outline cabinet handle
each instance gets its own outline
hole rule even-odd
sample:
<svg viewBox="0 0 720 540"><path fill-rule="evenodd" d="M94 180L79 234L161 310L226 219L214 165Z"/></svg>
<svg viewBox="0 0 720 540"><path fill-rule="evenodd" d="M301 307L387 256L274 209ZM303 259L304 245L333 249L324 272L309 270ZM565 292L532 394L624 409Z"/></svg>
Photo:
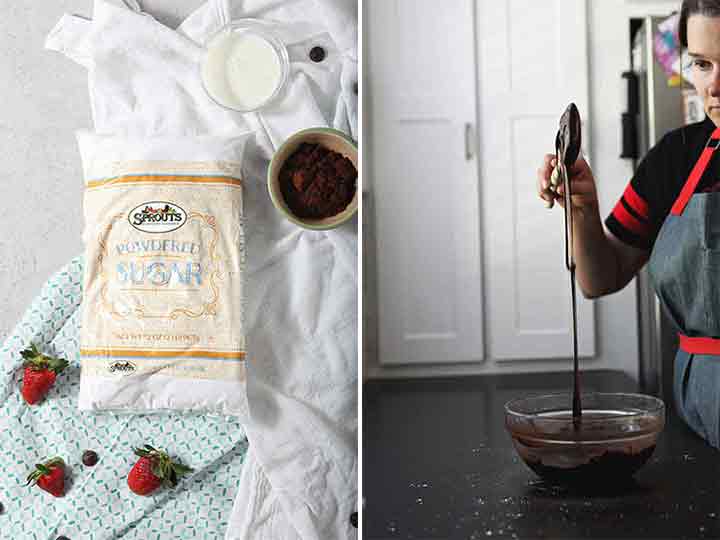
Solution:
<svg viewBox="0 0 720 540"><path fill-rule="evenodd" d="M469 123L465 123L465 157L468 162L473 159L475 154L475 150L474 152L476 142L474 133L473 124Z"/></svg>

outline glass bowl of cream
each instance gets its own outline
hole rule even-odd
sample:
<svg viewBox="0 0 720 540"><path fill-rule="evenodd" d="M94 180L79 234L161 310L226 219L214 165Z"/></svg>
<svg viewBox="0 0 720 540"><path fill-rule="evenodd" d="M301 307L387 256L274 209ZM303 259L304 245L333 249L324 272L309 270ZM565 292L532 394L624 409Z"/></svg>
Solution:
<svg viewBox="0 0 720 540"><path fill-rule="evenodd" d="M271 25L263 21L252 19L240 19L232 22L222 28L206 42L206 53L201 65L201 76L203 85L210 98L221 106L240 112L250 112L259 110L276 100L280 96L287 81L289 72L289 58L286 48L279 38L273 33Z"/></svg>

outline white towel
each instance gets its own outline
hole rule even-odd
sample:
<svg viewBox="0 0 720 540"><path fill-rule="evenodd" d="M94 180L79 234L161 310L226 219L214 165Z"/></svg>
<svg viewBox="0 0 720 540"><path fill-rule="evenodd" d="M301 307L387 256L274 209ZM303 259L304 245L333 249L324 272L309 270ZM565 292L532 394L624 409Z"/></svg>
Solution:
<svg viewBox="0 0 720 540"><path fill-rule="evenodd" d="M250 412L246 428L251 445L226 539L341 539L358 537L349 517L357 508L357 222L329 232L302 231L283 219L271 205L265 184L267 161L273 150L295 130L313 126L334 126L357 137L357 9L354 0L210 0L186 19L175 31L137 10L136 2L96 0L92 21L65 14L48 36L46 47L61 52L88 69L90 98L96 132L128 135L195 134L227 134L253 128L257 134L255 157L248 166L245 199L248 264L246 318ZM241 114L218 107L205 94L199 78L199 64L207 38L229 20L248 17L276 22L275 29L287 46L291 62L291 81L286 97L270 109L259 113ZM319 44L327 52L324 62L314 63L307 58L309 50Z"/></svg>

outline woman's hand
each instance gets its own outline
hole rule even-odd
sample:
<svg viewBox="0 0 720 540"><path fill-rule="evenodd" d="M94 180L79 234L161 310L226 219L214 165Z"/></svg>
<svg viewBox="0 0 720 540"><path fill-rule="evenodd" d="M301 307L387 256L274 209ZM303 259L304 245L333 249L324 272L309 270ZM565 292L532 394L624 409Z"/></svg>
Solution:
<svg viewBox="0 0 720 540"><path fill-rule="evenodd" d="M583 211L598 208L598 203L596 187L593 173L581 154L569 170L570 181L572 182L572 201L573 209ZM565 189L564 182L554 187L553 183L557 184L560 180L551 177L560 173L556 166L556 159L554 154L545 154L542 166L537 170L538 195L545 201L548 208L552 208L556 199L559 205L564 208L564 195Z"/></svg>

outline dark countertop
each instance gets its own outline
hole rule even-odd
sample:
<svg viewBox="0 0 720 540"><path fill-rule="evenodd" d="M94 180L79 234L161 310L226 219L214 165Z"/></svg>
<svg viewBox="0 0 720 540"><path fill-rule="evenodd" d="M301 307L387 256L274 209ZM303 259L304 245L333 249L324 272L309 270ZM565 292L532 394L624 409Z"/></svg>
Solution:
<svg viewBox="0 0 720 540"><path fill-rule="evenodd" d="M673 412L669 402L666 425L652 457L630 483L600 492L571 490L543 483L516 455L504 426L503 404L513 398L536 393L567 392L571 388L572 373L534 374L366 382L363 394L363 448L364 538L370 540L386 539L609 538L720 538L720 454L689 430ZM637 392L636 383L622 372L590 371L582 373L584 391Z"/></svg>

